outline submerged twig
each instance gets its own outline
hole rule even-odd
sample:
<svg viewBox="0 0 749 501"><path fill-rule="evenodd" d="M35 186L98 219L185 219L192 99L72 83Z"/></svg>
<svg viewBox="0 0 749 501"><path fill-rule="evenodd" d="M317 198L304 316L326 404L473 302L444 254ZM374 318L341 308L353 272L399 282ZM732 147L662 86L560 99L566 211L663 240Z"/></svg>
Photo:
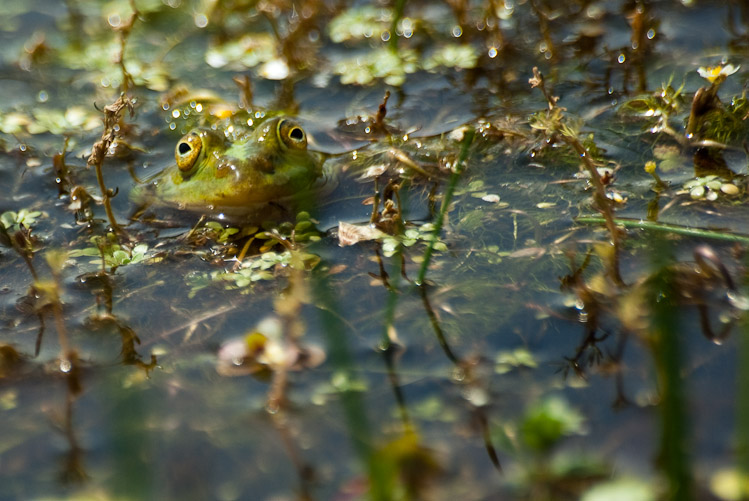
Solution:
<svg viewBox="0 0 749 501"><path fill-rule="evenodd" d="M602 215L608 229L614 249L610 271L612 278L617 285L624 285L619 269L619 259L620 235L614 217L611 201L607 198L604 183L588 150L580 141L575 133L562 123L561 116L554 121L554 130L548 132L558 132L563 141L575 151L582 160L583 164L590 177L590 181L594 189L594 196L595 206ZM553 96L546 89L543 76L537 67L533 67L533 77L529 81L532 88L539 88L546 99L551 113L560 110L557 105L558 97Z"/></svg>

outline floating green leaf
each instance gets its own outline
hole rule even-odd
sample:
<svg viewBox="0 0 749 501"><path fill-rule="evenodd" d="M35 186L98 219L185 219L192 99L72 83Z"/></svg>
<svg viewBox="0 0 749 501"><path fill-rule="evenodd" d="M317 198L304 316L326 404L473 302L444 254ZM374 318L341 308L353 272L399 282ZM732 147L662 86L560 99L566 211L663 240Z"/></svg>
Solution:
<svg viewBox="0 0 749 501"><path fill-rule="evenodd" d="M7 211L0 215L0 222L6 230L13 232L18 231L22 225L27 228L32 228L35 223L40 216L47 215L40 211L30 211L26 209L22 209L17 212L13 211Z"/></svg>
<svg viewBox="0 0 749 501"><path fill-rule="evenodd" d="M388 29L392 21L392 12L390 9L378 8L374 6L364 6L362 7L347 9L330 21L328 25L328 32L330 37L333 42L338 43L350 40L359 40L375 36L379 37L380 33Z"/></svg>
<svg viewBox="0 0 749 501"><path fill-rule="evenodd" d="M477 64L479 55L477 50L474 46L467 44L449 44L438 48L423 61L423 69L428 70L434 70L441 67L445 68L466 69L474 68Z"/></svg>
<svg viewBox="0 0 749 501"><path fill-rule="evenodd" d="M342 84L352 84L365 85L381 78L387 85L399 86L404 84L408 74L413 73L418 70L418 55L414 50L402 49L395 52L384 46L354 58L347 59L336 64L333 72L340 75Z"/></svg>
<svg viewBox="0 0 749 501"><path fill-rule="evenodd" d="M549 450L562 439L573 434L582 434L584 419L581 413L572 407L564 400L558 397L550 397L533 406L525 415L520 425L520 431L522 439L529 448L541 452Z"/></svg>

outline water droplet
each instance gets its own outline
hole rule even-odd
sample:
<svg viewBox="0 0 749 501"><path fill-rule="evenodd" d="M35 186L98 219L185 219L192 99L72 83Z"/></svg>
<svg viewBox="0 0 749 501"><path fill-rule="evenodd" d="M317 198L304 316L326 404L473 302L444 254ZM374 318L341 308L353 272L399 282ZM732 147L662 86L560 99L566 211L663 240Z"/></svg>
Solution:
<svg viewBox="0 0 749 501"><path fill-rule="evenodd" d="M461 37L463 33L462 28L461 26L457 25L453 27L452 32L453 37L457 38Z"/></svg>
<svg viewBox="0 0 749 501"><path fill-rule="evenodd" d="M199 13L195 15L194 20L196 26L200 28L204 28L207 26L208 22L208 17L201 13Z"/></svg>
<svg viewBox="0 0 749 501"><path fill-rule="evenodd" d="M37 100L41 103L47 102L49 98L48 93L44 90L43 90L38 93Z"/></svg>
<svg viewBox="0 0 749 501"><path fill-rule="evenodd" d="M60 370L64 373L69 373L72 369L72 363L67 359L62 359L60 362Z"/></svg>

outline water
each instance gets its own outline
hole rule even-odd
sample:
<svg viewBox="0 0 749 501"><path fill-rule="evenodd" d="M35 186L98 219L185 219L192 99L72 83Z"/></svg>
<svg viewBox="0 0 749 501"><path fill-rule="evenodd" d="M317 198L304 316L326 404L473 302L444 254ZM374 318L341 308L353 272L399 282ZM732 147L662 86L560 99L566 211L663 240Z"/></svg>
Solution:
<svg viewBox="0 0 749 501"><path fill-rule="evenodd" d="M128 2L10 3L0 31L3 48L0 87L0 212L42 211L26 223L35 237L30 260L38 281L11 242L0 239L0 499L476 499L605 499L600 489L619 488L624 496L737 499L730 482L745 471L742 375L744 313L728 304L727 291L743 297L746 156L742 144L743 119L721 130L735 133L725 148L683 139L696 89L710 85L695 69L722 62L746 66L748 17L742 4L651 2L640 15L621 2L540 6L495 2L501 19L484 19L485 6L467 1L464 14L438 3L406 1L405 14L417 26L412 37L399 36L399 57L420 51L415 64L436 68L378 77L365 85L341 84L340 63L357 56L364 65L375 51L388 47L376 30L390 30L389 20L374 19L372 38L336 43L327 28L334 17L366 5L308 2L291 18L280 1L270 11L282 42L275 40L267 17L244 3L210 6L197 2L143 2L124 53L137 112L122 121L130 153L104 161L104 182L119 191L113 200L114 215L141 250L107 263L81 253L109 227L103 206L92 203L93 220L75 212L69 193L59 194L54 158L68 142L63 187L100 195L94 171L85 162L101 132L100 109L116 100L124 75L115 63L119 45L114 26L128 22ZM321 238L300 242L291 262L281 243L262 253L256 240L244 258L259 275L230 273L248 236L211 234L197 215L156 210L158 222L130 221L136 205L127 195L136 184L170 165L179 136L197 124L225 127L240 115L234 77L250 76L253 108L296 115L337 180L312 211ZM338 246L337 221L367 226L376 185L359 174L382 163L403 169L405 158L431 170L431 180L415 179L400 190L408 232L398 253L393 238ZM568 124L598 163L615 173L608 187L616 217L651 224L651 228L629 228L620 239L618 266L611 263L611 236L602 223L578 222L578 216L599 216L580 160L557 132L545 134L542 119L548 107L541 91L527 84L538 65ZM268 317L279 318L285 334L251 338L264 346L251 373L230 378L218 363L222 347L257 330ZM434 224L463 144L463 125L477 129L422 287L415 285ZM658 120L625 112L620 105L653 94L668 82L684 96L668 121L674 132L650 133ZM247 66L256 54L300 71L283 82L264 78L263 63ZM741 95L746 72L728 75L717 93L724 108ZM719 180L694 199L685 185L698 176L695 158ZM388 89L385 135L365 132ZM57 280L44 255L57 249L73 253ZM631 49L634 21L642 22L645 50ZM473 50L451 60L434 55L447 46ZM667 187L660 188L643 167L652 159ZM707 230L690 237L658 223ZM78 355L71 365L61 358L61 341ZM710 139L714 117L702 123L702 139ZM453 68L476 56L472 69ZM710 244L714 259L698 249ZM11 235L20 229L5 217Z"/></svg>

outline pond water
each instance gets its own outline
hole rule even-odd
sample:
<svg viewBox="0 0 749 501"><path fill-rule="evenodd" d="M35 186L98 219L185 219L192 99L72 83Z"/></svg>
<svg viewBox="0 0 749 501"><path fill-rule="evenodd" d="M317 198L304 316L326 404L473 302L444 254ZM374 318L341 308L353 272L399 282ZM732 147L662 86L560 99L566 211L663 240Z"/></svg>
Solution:
<svg viewBox="0 0 749 501"><path fill-rule="evenodd" d="M749 50L749 11L743 1L453 1L437 2L127 0L5 1L0 28L0 346L0 499L383 499L633 499L746 499L749 495L749 417L746 273L747 73ZM295 118L307 133L308 148L323 155L328 184L305 209L283 206L280 218L223 217L221 210L183 211L155 203L142 212L129 193L173 163L177 140L195 127L210 127L234 140L278 113ZM97 164L112 201L108 212L97 176ZM91 155L98 141L105 141L106 156ZM106 128L103 117L122 105Z"/></svg>

